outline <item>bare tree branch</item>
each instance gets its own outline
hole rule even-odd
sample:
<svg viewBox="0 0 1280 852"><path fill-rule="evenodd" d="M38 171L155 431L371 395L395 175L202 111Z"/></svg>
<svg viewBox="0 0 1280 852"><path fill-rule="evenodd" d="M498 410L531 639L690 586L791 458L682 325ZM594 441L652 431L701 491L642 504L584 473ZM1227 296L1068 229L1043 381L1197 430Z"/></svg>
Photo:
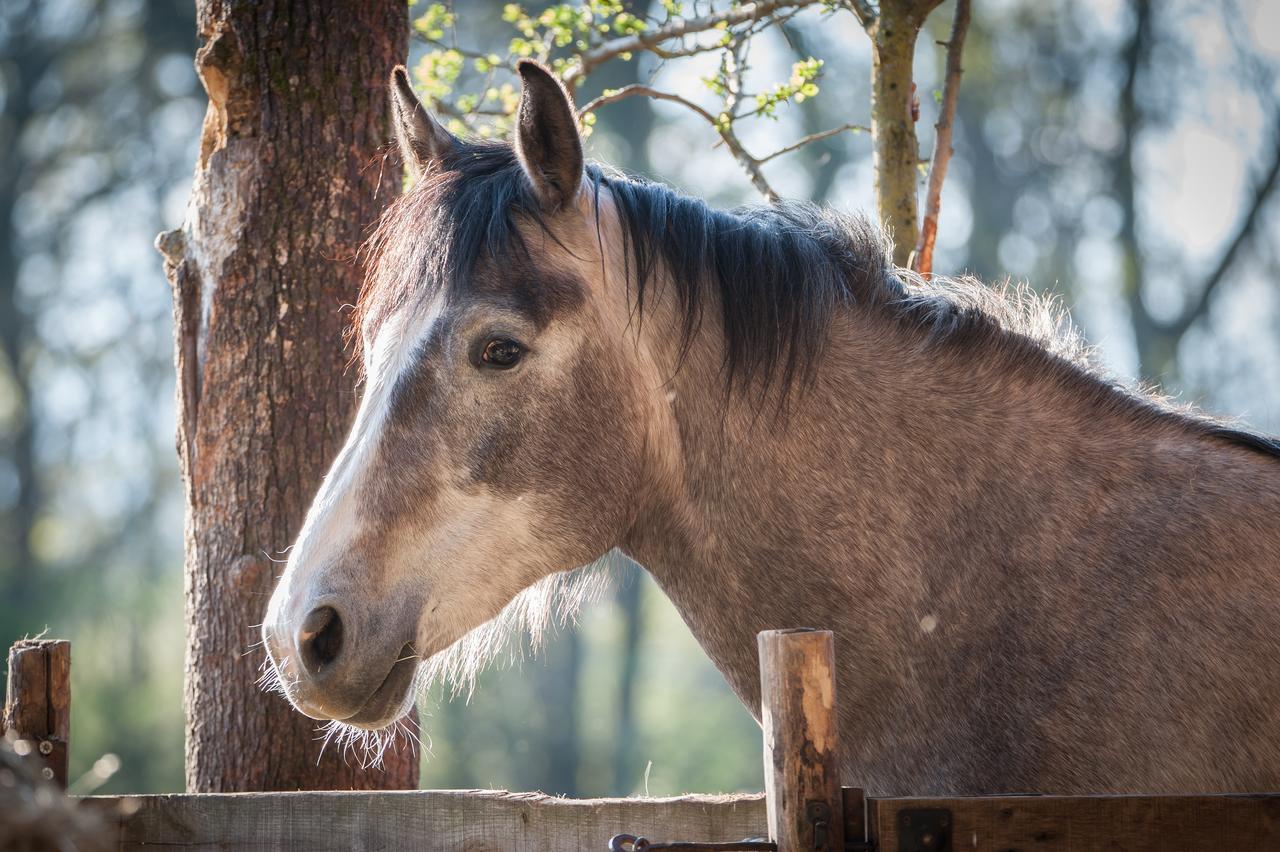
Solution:
<svg viewBox="0 0 1280 852"><path fill-rule="evenodd" d="M731 125L726 126L719 118L700 105L679 95L663 91L641 84L631 84L615 91L608 92L590 101L579 110L579 116L594 112L603 107L627 98L639 96L676 103L695 113L713 127L734 158L747 174L753 185L771 203L779 200L779 196L763 175L762 166L773 159L795 151L805 146L848 131L869 132L867 127L855 124L848 124L804 136L793 143L761 157L755 157L746 151Z"/></svg>
<svg viewBox="0 0 1280 852"><path fill-rule="evenodd" d="M760 166L760 161L748 154L742 146L736 135L730 129L719 129L720 135L726 146L734 157L746 172L754 187L771 203L779 202L780 197L767 181Z"/></svg>
<svg viewBox="0 0 1280 852"><path fill-rule="evenodd" d="M677 103L691 110L715 126L717 120L709 111L694 102L676 94L662 91L643 84L630 84L620 89L606 93L590 101L578 110L580 116L597 110L602 107L630 97L641 96Z"/></svg>
<svg viewBox="0 0 1280 852"><path fill-rule="evenodd" d="M857 18L864 29L869 30L876 24L878 17L877 13L868 0L849 0L849 5L854 14Z"/></svg>
<svg viewBox="0 0 1280 852"><path fill-rule="evenodd" d="M667 25L650 31L609 40L583 54L578 63L563 74L563 82L571 89L596 67L624 53L646 50L669 40L725 26L731 26L765 17L784 7L799 9L818 4L821 0L759 0L730 9L694 18L678 19Z"/></svg>
<svg viewBox="0 0 1280 852"><path fill-rule="evenodd" d="M964 42L970 18L970 0L957 0L951 33L947 44L944 86L938 120L935 126L934 148L928 178L924 216L911 262L912 269L924 276L932 275L933 251L937 232L942 193L950 158L953 152L952 141L955 114L963 69L961 63Z"/></svg>
<svg viewBox="0 0 1280 852"><path fill-rule="evenodd" d="M731 127L725 124L703 107L679 95L639 84L632 84L594 99L578 110L580 116L629 97L640 96L676 103L694 112L710 124L720 137L731 154L747 174L753 185L771 203L779 200L779 196L769 184L761 169L762 161L750 155L744 148Z"/></svg>
<svg viewBox="0 0 1280 852"><path fill-rule="evenodd" d="M870 132L867 126L849 123L827 130L807 135L793 143L764 156L759 158L758 162L764 164L778 157L795 151L809 144L817 142L848 131L863 132Z"/></svg>
<svg viewBox="0 0 1280 852"><path fill-rule="evenodd" d="M706 45L694 43L693 45L676 48L664 48L656 45L648 48L649 52L664 61L692 56L710 52L719 49L721 45Z"/></svg>
<svg viewBox="0 0 1280 852"><path fill-rule="evenodd" d="M442 114L465 122L469 119L478 116L497 118L509 117L510 113L500 108L490 108L476 107L466 111L462 110L456 105L445 100L432 98L429 103Z"/></svg>
<svg viewBox="0 0 1280 852"><path fill-rule="evenodd" d="M1181 338L1207 311L1213 297L1237 259L1240 252L1256 233L1261 212L1280 182L1280 146L1273 141L1271 160L1262 178L1255 187L1254 193L1244 217L1217 264L1207 277L1198 297L1176 320L1159 325L1160 331L1171 336L1175 341ZM1273 126L1272 140L1280 140L1280 113L1277 113Z"/></svg>

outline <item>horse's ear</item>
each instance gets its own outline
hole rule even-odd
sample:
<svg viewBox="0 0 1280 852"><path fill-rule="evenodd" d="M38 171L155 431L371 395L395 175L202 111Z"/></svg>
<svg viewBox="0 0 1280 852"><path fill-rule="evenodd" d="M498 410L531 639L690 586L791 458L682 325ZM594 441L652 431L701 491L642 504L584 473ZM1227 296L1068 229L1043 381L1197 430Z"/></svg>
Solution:
<svg viewBox="0 0 1280 852"><path fill-rule="evenodd" d="M397 66L392 73L390 83L396 135L403 161L416 181L436 161L441 158L457 144L455 138L430 115L414 93L405 66Z"/></svg>
<svg viewBox="0 0 1280 852"><path fill-rule="evenodd" d="M522 59L516 66L522 80L522 92L517 117L515 149L543 209L553 210L564 206L577 196L583 175L584 163L582 145L577 126L576 111L566 90L550 71L536 62Z"/></svg>

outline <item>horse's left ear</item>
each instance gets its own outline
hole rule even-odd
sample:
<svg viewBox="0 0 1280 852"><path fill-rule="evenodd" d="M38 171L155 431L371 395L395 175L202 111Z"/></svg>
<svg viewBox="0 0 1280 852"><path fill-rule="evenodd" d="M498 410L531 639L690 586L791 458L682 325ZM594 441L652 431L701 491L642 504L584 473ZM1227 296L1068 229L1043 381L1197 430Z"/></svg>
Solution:
<svg viewBox="0 0 1280 852"><path fill-rule="evenodd" d="M547 210L559 209L569 203L578 194L584 170L583 149L577 126L576 111L568 94L560 82L543 66L533 61L523 60L516 66L522 80L522 93L518 111L515 138L515 149L542 207Z"/></svg>
<svg viewBox="0 0 1280 852"><path fill-rule="evenodd" d="M445 156L456 144L455 138L430 115L413 91L406 68L402 64L393 70L390 81L390 86L395 130L403 161L415 180Z"/></svg>

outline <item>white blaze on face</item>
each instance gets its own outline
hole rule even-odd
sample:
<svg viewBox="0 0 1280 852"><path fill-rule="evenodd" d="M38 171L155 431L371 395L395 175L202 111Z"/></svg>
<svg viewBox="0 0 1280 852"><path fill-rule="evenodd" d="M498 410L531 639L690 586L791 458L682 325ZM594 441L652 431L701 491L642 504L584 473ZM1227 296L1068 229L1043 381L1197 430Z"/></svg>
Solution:
<svg viewBox="0 0 1280 852"><path fill-rule="evenodd" d="M513 598L539 577L565 567L557 564L540 564L536 555L545 550L533 533L535 517L542 507L536 495L501 497L484 488L464 487L470 475L456 458L419 458L418 463L434 466L437 483L428 511L433 520L425 525L385 532L400 545L379 575L388 588L363 590L375 596L401 585L408 574L425 595L413 646L424 657L442 650L470 630L494 618ZM360 511L361 486L368 476L376 475L374 463L385 429L392 389L405 371L413 367L413 355L430 336L442 313L443 295L430 303L387 319L368 349L365 390L351 430L312 504L267 611L265 623L274 634L285 635L314 607L309 597L325 587L316 574L336 566L350 566L342 559L365 531L358 526L369 517ZM342 583L349 591L360 591L358 577L356 583Z"/></svg>
<svg viewBox="0 0 1280 852"><path fill-rule="evenodd" d="M356 537L358 487L376 451L387 415L389 395L398 378L411 364L412 353L430 333L441 313L443 297L438 295L430 302L414 310L397 313L384 322L370 348L366 366L365 388L353 425L345 443L325 477L290 553L286 569L272 596L266 617L266 624L280 626L280 617L300 619L306 612L286 612L297 590L305 589L311 573L345 550Z"/></svg>

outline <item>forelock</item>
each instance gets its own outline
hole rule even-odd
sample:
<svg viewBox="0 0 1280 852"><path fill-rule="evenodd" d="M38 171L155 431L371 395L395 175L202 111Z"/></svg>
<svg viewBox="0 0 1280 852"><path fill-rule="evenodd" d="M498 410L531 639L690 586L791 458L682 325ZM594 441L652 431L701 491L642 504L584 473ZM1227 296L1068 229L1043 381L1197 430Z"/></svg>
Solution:
<svg viewBox="0 0 1280 852"><path fill-rule="evenodd" d="M366 334L371 340L388 317L404 308L419 304L443 288L450 297L466 288L477 265L485 259L528 259L528 252L517 223L524 221L547 227L510 144L494 142L460 144L414 186L389 205L361 251L367 272L348 330L355 360L360 361Z"/></svg>

